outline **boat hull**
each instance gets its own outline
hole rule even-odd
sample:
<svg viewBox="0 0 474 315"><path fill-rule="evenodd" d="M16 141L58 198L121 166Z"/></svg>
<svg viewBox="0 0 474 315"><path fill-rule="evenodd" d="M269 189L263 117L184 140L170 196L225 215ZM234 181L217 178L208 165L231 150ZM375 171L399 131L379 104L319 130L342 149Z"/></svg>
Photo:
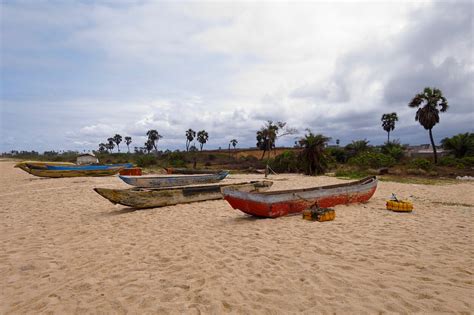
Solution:
<svg viewBox="0 0 474 315"><path fill-rule="evenodd" d="M121 164L99 165L75 165L71 166L65 165L46 165L46 169L50 170L65 171L90 171L116 169L120 169L133 167L133 164L129 163L125 163L127 164Z"/></svg>
<svg viewBox="0 0 474 315"><path fill-rule="evenodd" d="M145 189L141 188L121 189L95 188L94 190L100 195L115 204L119 204L139 209L144 208L153 208L179 204L221 199L224 198L220 190L224 187L232 187L237 190L242 191L263 191L269 189L273 183L270 181L257 181L257 182L217 185L208 185L188 187L180 187L164 189Z"/></svg>
<svg viewBox="0 0 474 315"><path fill-rule="evenodd" d="M124 182L130 185L143 188L161 188L192 185L214 183L219 181L225 178L229 173L225 171L214 174L195 175L161 176L119 176Z"/></svg>
<svg viewBox="0 0 474 315"><path fill-rule="evenodd" d="M121 169L97 170L64 170L66 171L58 170L54 170L34 169L28 168L27 172L35 176L42 177L54 178L73 177L94 177L111 176L117 174Z"/></svg>
<svg viewBox="0 0 474 315"><path fill-rule="evenodd" d="M23 161L18 163L13 167L19 168L27 172L28 172L29 167L27 166L29 165L32 167L39 168L44 167L47 165L67 166L72 166L76 165L76 164L69 162L59 162L41 161Z"/></svg>
<svg viewBox="0 0 474 315"><path fill-rule="evenodd" d="M359 181L345 184L318 187L305 189L263 193L251 193L234 190L231 187L223 189L224 197L233 208L254 216L272 218L300 213L304 210L316 204L321 207L325 208L343 204L366 202L372 197L376 190L378 180L374 177L369 177Z"/></svg>

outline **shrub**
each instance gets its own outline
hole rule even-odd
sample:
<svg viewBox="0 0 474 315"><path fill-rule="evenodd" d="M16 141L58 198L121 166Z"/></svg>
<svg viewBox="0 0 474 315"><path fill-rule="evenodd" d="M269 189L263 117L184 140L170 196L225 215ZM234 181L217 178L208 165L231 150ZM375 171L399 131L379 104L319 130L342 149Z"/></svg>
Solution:
<svg viewBox="0 0 474 315"><path fill-rule="evenodd" d="M346 163L348 159L348 155L346 151L344 149L337 147L333 147L331 148L327 148L326 151L327 155L328 155L333 158L336 162L341 163Z"/></svg>
<svg viewBox="0 0 474 315"><path fill-rule="evenodd" d="M139 155L136 160L136 162L137 166L141 167L145 167L150 166L156 164L156 157L153 155Z"/></svg>
<svg viewBox="0 0 474 315"><path fill-rule="evenodd" d="M297 172L299 167L298 166L298 158L297 154L293 151L284 151L283 153L279 155L274 159L270 161L270 167L277 172Z"/></svg>
<svg viewBox="0 0 474 315"><path fill-rule="evenodd" d="M461 159L461 161L465 166L472 167L474 166L474 156L466 156Z"/></svg>
<svg viewBox="0 0 474 315"><path fill-rule="evenodd" d="M460 168L464 168L464 164L461 161L461 159L456 159L455 157L451 156L445 156L447 157L443 157L438 161L438 165L443 166L456 167Z"/></svg>
<svg viewBox="0 0 474 315"><path fill-rule="evenodd" d="M416 158L412 160L411 160L409 164L410 168L413 169L421 169L425 171L428 171L432 169L433 167L433 165L431 161L426 159L420 158Z"/></svg>
<svg viewBox="0 0 474 315"><path fill-rule="evenodd" d="M456 158L461 158L465 156L470 156L474 155L474 133L468 133L460 134L454 136L450 138L445 138L441 141L442 145L445 150L449 150Z"/></svg>
<svg viewBox="0 0 474 315"><path fill-rule="evenodd" d="M389 167L395 164L395 159L388 155L382 153L372 152L363 152L358 155L350 159L349 162L350 164L355 165L363 169L372 168Z"/></svg>
<svg viewBox="0 0 474 315"><path fill-rule="evenodd" d="M392 157L397 161L399 161L403 158L404 154L404 150L403 146L399 144L400 143L394 141L394 142L385 143L381 148L381 152Z"/></svg>

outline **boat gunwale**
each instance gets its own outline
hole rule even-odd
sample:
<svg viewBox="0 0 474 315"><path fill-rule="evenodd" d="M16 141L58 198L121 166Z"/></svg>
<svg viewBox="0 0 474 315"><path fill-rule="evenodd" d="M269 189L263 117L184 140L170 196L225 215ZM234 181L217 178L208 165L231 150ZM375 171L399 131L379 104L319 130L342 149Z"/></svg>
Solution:
<svg viewBox="0 0 474 315"><path fill-rule="evenodd" d="M247 194L259 195L263 195L268 196L286 194L291 194L312 191L321 190L325 190L356 186L361 185L366 186L364 185L369 185L377 181L377 176L369 176L357 181L353 181L345 183L337 184L322 186L316 186L307 188L282 190L262 192L249 193ZM232 190L229 186L228 190Z"/></svg>
<svg viewBox="0 0 474 315"><path fill-rule="evenodd" d="M196 177L199 178L203 177L220 176L227 174L228 176L229 172L227 171L221 171L216 173L194 174L167 174L159 175L161 174L155 175L156 174L142 175L121 175L118 177L122 178L135 180L133 179L156 179L160 180L163 179L178 178L182 179L183 178L192 178Z"/></svg>

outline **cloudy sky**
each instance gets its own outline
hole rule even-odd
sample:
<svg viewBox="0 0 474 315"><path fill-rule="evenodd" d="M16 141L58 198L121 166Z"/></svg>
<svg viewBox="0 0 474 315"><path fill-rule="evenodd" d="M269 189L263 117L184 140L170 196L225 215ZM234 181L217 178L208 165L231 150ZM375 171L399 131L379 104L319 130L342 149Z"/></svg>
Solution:
<svg viewBox="0 0 474 315"><path fill-rule="evenodd" d="M239 2L83 1L1 1L0 85L0 151L19 150L96 149L98 144L117 133L134 138L132 146L143 146L146 130L157 129L164 137L159 144L160 149L185 149L185 129L207 130L210 137L207 148L226 148L230 139L237 138L241 147L255 146L255 132L267 120L280 120L304 133L305 127L339 140L343 145L355 139L368 139L372 145L382 143L387 137L380 124L381 114L396 111L400 119L391 137L405 143L429 143L428 133L414 120L415 110L406 106L411 98L426 86L438 87L443 91L450 105L448 112L442 114L440 123L433 130L436 140L462 132L473 132L474 118L473 1L413 2L404 1L370 2ZM296 139L292 136L279 139L279 145L291 145Z"/></svg>

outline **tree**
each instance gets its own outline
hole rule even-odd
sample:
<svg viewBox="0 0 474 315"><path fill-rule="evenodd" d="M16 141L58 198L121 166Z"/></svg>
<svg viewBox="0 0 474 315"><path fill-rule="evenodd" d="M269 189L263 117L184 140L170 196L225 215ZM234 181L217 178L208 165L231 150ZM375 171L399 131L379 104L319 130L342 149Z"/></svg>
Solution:
<svg viewBox="0 0 474 315"><path fill-rule="evenodd" d="M233 147L235 151L235 148L238 143L239 142L235 139L231 139L233 140L230 140L230 143Z"/></svg>
<svg viewBox="0 0 474 315"><path fill-rule="evenodd" d="M125 139L125 143L126 143L128 149L128 153L130 153L129 145L132 143L132 138L129 136L127 136L123 139Z"/></svg>
<svg viewBox="0 0 474 315"><path fill-rule="evenodd" d="M107 144L101 143L99 145L99 152L102 153L106 152L108 149Z"/></svg>
<svg viewBox="0 0 474 315"><path fill-rule="evenodd" d="M195 135L196 137L196 132L190 128L186 132L186 149L187 153L189 151L189 147L191 143L194 139Z"/></svg>
<svg viewBox="0 0 474 315"><path fill-rule="evenodd" d="M145 143L144 146L145 144L145 148L148 154L150 153L150 152L154 147L154 142L152 140L148 139Z"/></svg>
<svg viewBox="0 0 474 315"><path fill-rule="evenodd" d="M158 152L157 148L157 144L160 139L163 138L158 132L157 130L150 130L145 134L149 137L148 138L147 142L150 142L156 153Z"/></svg>
<svg viewBox="0 0 474 315"><path fill-rule="evenodd" d="M207 142L208 138L208 133L204 130L202 130L197 133L197 139L200 144L200 151L202 151L203 145Z"/></svg>
<svg viewBox="0 0 474 315"><path fill-rule="evenodd" d="M261 159L265 158L264 157L266 152L268 151L270 156L270 152L275 146L275 142L279 137L295 133L297 130L288 128L284 129L286 125L286 122L278 122L274 123L269 119L266 124L256 133L256 138L257 142L256 146L261 150L264 150ZM283 129L283 134L278 133Z"/></svg>
<svg viewBox="0 0 474 315"><path fill-rule="evenodd" d="M115 147L114 142L114 138L108 138L107 141L108 141L107 145L107 149L111 150L110 151L111 154L114 147Z"/></svg>
<svg viewBox="0 0 474 315"><path fill-rule="evenodd" d="M388 139L387 141L389 144L390 140L390 132L394 130L395 128L395 122L399 120L398 119L397 113L393 112L394 113L389 113L383 114L381 118L382 124L383 129L388 133Z"/></svg>
<svg viewBox="0 0 474 315"><path fill-rule="evenodd" d="M365 139L361 140L352 141L352 143L345 145L345 149L348 153L348 157L353 157L357 155L362 152L369 151L371 150L371 146L369 145L369 141Z"/></svg>
<svg viewBox="0 0 474 315"><path fill-rule="evenodd" d="M314 135L309 128L306 133L304 137L299 140L299 143L302 148L299 156L303 166L305 174L310 175L323 174L328 166L328 158L325 153L324 150L330 138L325 136L321 134Z"/></svg>
<svg viewBox="0 0 474 315"><path fill-rule="evenodd" d="M338 139L336 139L336 145L339 146L340 142L340 140Z"/></svg>
<svg viewBox="0 0 474 315"><path fill-rule="evenodd" d="M113 137L113 141L117 144L118 152L120 152L119 144L120 144L122 140L122 136L118 134L117 134Z"/></svg>
<svg viewBox="0 0 474 315"><path fill-rule="evenodd" d="M442 91L436 88L432 88L426 87L422 93L416 95L411 101L408 105L409 107L418 108L415 116L415 120L419 122L426 130L429 130L429 134L431 143L433 149L434 159L435 165L437 162L437 155L436 146L433 137L432 133L432 129L439 121L439 112L445 112L448 108L448 104L446 98L443 96Z"/></svg>
<svg viewBox="0 0 474 315"><path fill-rule="evenodd" d="M449 150L457 158L462 158L465 156L470 156L474 155L474 133L468 133L460 134L454 136L450 138L444 138L441 142L444 149Z"/></svg>

